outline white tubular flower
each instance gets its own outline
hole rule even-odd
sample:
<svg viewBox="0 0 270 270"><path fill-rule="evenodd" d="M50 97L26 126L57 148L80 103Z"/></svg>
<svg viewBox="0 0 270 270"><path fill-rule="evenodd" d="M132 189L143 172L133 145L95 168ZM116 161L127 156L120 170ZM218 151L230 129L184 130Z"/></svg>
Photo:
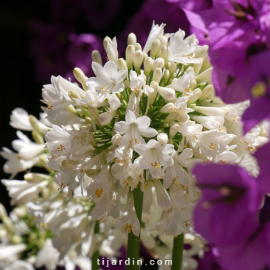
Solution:
<svg viewBox="0 0 270 270"><path fill-rule="evenodd" d="M76 92L79 97L84 97L85 93L82 89L65 79L60 76L56 77L52 76L51 79L51 84L45 85L42 90L42 94L43 100L41 101L47 105L47 107L41 107L47 114L47 118L51 124L55 124L60 123L60 125L68 123L71 119L72 114L64 109L69 105L75 102L70 98L68 93L72 90ZM69 117L63 117L66 113ZM62 121L66 119L68 121Z"/></svg>
<svg viewBox="0 0 270 270"><path fill-rule="evenodd" d="M183 133L182 134L190 145L194 148L198 147L198 145L203 126L199 124L195 124L195 123L188 120L188 121L185 122L181 124L179 124L178 131L179 133ZM184 149L178 149L178 151L182 151ZM182 138L182 142L184 141ZM184 145L183 146L184 148Z"/></svg>
<svg viewBox="0 0 270 270"><path fill-rule="evenodd" d="M168 87L172 88L177 91L181 92L186 95L191 96L193 95L193 91L190 87L190 86L191 81L195 78L195 74L194 71L192 71L188 73L186 71L180 78L173 80L173 81Z"/></svg>
<svg viewBox="0 0 270 270"><path fill-rule="evenodd" d="M12 205L16 204L21 205L23 205L30 201L34 200L42 190L43 188L47 186L49 182L47 180L40 182L32 182L30 183L26 181L16 180L1 180L2 184L6 186L6 187L9 192L9 196L12 198L11 203Z"/></svg>
<svg viewBox="0 0 270 270"><path fill-rule="evenodd" d="M171 88L167 87L163 87L159 86L158 89L159 94L166 100L174 100L176 99L176 95L174 90Z"/></svg>
<svg viewBox="0 0 270 270"><path fill-rule="evenodd" d="M168 189L173 181L177 182L177 184L187 185L191 182L191 177L183 167L188 167L189 161L189 159L193 156L193 152L192 149L188 148L183 150L183 151L179 156L178 154L174 149L170 156L174 159L174 164L170 166L165 166L163 169L165 173L163 185L165 189Z"/></svg>
<svg viewBox="0 0 270 270"><path fill-rule="evenodd" d="M193 106L194 110L207 116L219 116L226 117L224 116L228 113L228 109L224 108L226 107L221 108L215 107L209 107L197 106Z"/></svg>
<svg viewBox="0 0 270 270"><path fill-rule="evenodd" d="M160 143L155 140L150 140L146 145L140 144L141 145L136 145L134 146L134 150L138 153L144 157L141 160L141 168L144 169L149 169L150 173L153 177L158 179L163 177L162 176L161 166L169 166L173 165L173 160L170 154L173 150L174 146L170 144L165 144L161 145Z"/></svg>
<svg viewBox="0 0 270 270"><path fill-rule="evenodd" d="M50 152L50 154L54 157L65 156L67 161L71 156L74 153L81 153L81 154L88 150L89 146L92 147L89 144L87 137L87 133L79 130L69 130L64 127L62 128L58 126L54 125L53 124L53 129L47 133L45 137L47 142L46 145Z"/></svg>
<svg viewBox="0 0 270 270"><path fill-rule="evenodd" d="M98 83L95 89L99 92L99 98L100 102L104 101L109 93L118 93L123 91L124 90L124 86L123 81L126 77L127 73L127 70L123 70L117 71L117 65L112 61L108 61L103 67L99 64L95 62L92 62L92 68L96 76L97 77L92 77L86 82L90 83L94 82Z"/></svg>
<svg viewBox="0 0 270 270"><path fill-rule="evenodd" d="M154 181L158 205L164 210L169 210L171 207L171 201L170 197L167 192L162 185L159 179L155 179Z"/></svg>
<svg viewBox="0 0 270 270"><path fill-rule="evenodd" d="M136 93L137 93L142 90L141 89L143 86L144 88L145 82L146 84L145 77L145 76L141 74L142 75L137 76L137 73L135 71L131 70L130 73L130 89Z"/></svg>
<svg viewBox="0 0 270 270"><path fill-rule="evenodd" d="M37 157L34 158L30 160L25 160L18 158L18 154L13 152L7 148L3 147L3 151L0 152L1 156L6 159L7 159L6 163L4 165L3 169L5 173L10 174L11 174L10 179L14 178L18 172L21 172L26 170L32 167L37 163L39 162L39 158Z"/></svg>
<svg viewBox="0 0 270 270"><path fill-rule="evenodd" d="M112 41L110 39L107 43L107 47L106 52L109 59L110 60L116 63L117 63L118 58L117 41L115 36Z"/></svg>
<svg viewBox="0 0 270 270"><path fill-rule="evenodd" d="M202 132L200 137L199 144L199 148L200 152L206 156L209 160L214 160L212 159L216 158L217 154L224 151L228 145L228 144L237 136L232 134L228 134L214 130L209 130L211 131L206 131Z"/></svg>
<svg viewBox="0 0 270 270"><path fill-rule="evenodd" d="M145 141L142 136L150 138L155 136L159 133L154 129L149 127L150 125L150 118L146 116L144 116L136 118L135 114L131 111L128 111L126 115L125 121L121 121L115 124L115 131L120 134L124 134L124 135L121 141L120 146L128 146L131 144L132 146L136 144L145 144Z"/></svg>
<svg viewBox="0 0 270 270"><path fill-rule="evenodd" d="M203 125L205 128L210 129L216 129L220 131L226 131L226 128L222 125L224 125L224 117L220 116L192 116L191 119L194 120L199 123Z"/></svg>
<svg viewBox="0 0 270 270"><path fill-rule="evenodd" d="M31 160L35 158L44 151L45 144L38 144L30 141L30 139L20 131L16 131L18 132L16 133L19 139L13 141L12 143L12 147L17 151L18 151L20 158L24 159L25 160Z"/></svg>
<svg viewBox="0 0 270 270"><path fill-rule="evenodd" d="M112 94L107 96L110 107L107 111L99 115L99 121L101 125L106 125L111 122L111 121L115 114L117 110L120 106L121 105L120 101L115 94Z"/></svg>
<svg viewBox="0 0 270 270"><path fill-rule="evenodd" d="M119 228L120 229L122 233L127 234L131 232L131 231L135 234L133 235L139 236L140 232L140 224L137 215L135 211L133 195L130 191L128 195L128 200L126 205L122 214L115 225L115 228Z"/></svg>
<svg viewBox="0 0 270 270"><path fill-rule="evenodd" d="M47 267L45 268L48 269L56 269L58 263L59 255L60 255L58 251L58 250L53 247L51 239L47 239L42 249L38 252L36 261L35 266L39 268L43 266Z"/></svg>
<svg viewBox="0 0 270 270"><path fill-rule="evenodd" d="M104 101L100 102L98 94L95 89L95 88L97 84L95 82L89 83L88 83L88 89L90 89L85 92L85 98L83 99L76 99L76 104L81 105L85 105L96 108L98 107L102 107L108 104Z"/></svg>
<svg viewBox="0 0 270 270"><path fill-rule="evenodd" d="M146 43L143 50L144 53L148 53L151 48L152 44L156 38L158 38L159 35L162 35L164 30L165 24L161 24L159 27L158 23L156 26L154 20L152 26L152 27L147 39Z"/></svg>
<svg viewBox="0 0 270 270"><path fill-rule="evenodd" d="M193 112L194 110L190 108L187 108L187 102L189 98L188 96L184 96L179 98L173 103L168 103L162 108L161 108L160 112L165 113L169 113L168 117L166 118L166 122L170 122L176 120L182 123L187 122L185 121L189 120L189 116L188 114L189 112Z"/></svg>
<svg viewBox="0 0 270 270"><path fill-rule="evenodd" d="M186 65L192 63L199 63L199 59L194 58L193 55L198 45L198 41L195 35L194 34L184 39L183 31L179 29L175 34L171 34L170 39L170 43L168 47L168 61L179 63Z"/></svg>
<svg viewBox="0 0 270 270"><path fill-rule="evenodd" d="M0 248L0 261L6 261L4 260L11 261L16 260L21 252L22 252L28 247L24 244L19 244L15 245L1 245Z"/></svg>

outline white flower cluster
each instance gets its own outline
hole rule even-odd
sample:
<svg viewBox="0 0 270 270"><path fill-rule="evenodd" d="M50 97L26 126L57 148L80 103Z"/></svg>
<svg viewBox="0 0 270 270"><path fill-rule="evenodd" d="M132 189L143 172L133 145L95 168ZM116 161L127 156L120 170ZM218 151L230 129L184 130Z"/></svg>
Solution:
<svg viewBox="0 0 270 270"><path fill-rule="evenodd" d="M92 67L96 77L87 78L77 67L73 72L79 83L66 80L60 76L52 78L51 83L42 88L44 111L39 121L19 107L11 115L11 126L19 130L32 131L34 142L21 132L17 131L18 139L11 143L17 154L6 148L0 154L7 159L3 170L14 178L17 173L30 169L34 166L45 168L49 173L26 172L23 180L1 180L9 192L13 205L17 205L9 218L0 204L0 239L3 243L0 247L0 269L23 269L32 270L33 266L40 267L44 265L49 269L54 269L59 265L65 265L72 269L77 265L82 269L90 269L90 258L98 249L101 255L113 258L119 256L119 249L127 244L127 234L131 232L136 236L140 235L142 243L155 258L171 259L173 237L185 232L185 242L192 248L184 253L182 269L196 269L198 263L191 257L195 255L203 256L203 241L193 233L191 215L193 206L200 195L191 171L196 162L217 162L238 164L255 176L259 173L252 154L258 146L268 142L269 122L264 122L243 136L241 121L242 114L249 105L249 101L227 106L216 96L211 80L212 68L207 56L208 46L199 46L195 35L184 38L185 34L181 29L173 34L164 34L164 25L154 24L143 50L133 33L129 35L125 59L119 58L116 39L104 38L104 46L109 60L103 66L100 54L97 50L92 53ZM134 193L137 189L143 192L142 218L141 223L135 211Z"/></svg>
<svg viewBox="0 0 270 270"><path fill-rule="evenodd" d="M75 187L83 186L85 175L93 179L86 188L89 199L94 202L95 206L90 214L93 220L104 220L109 216L117 220L116 225L124 233L132 232L138 236L140 232L140 224L135 211L132 190L138 186L144 193L144 212L151 206L151 190L153 186L157 196L158 207L164 210L156 227L161 234L177 235L188 231L192 225L190 215L193 204L197 199L197 191L190 170L194 163L208 160L216 162L237 163L245 167L256 175L258 168L250 166L253 162L249 156L261 142L268 139L261 139L261 129L256 127L244 137L239 119L249 102L226 106L215 94L211 79L212 68L207 55L208 46L198 46L198 41L194 35L184 38L185 33L181 30L173 34L164 34L164 25L153 25L144 49L137 43L135 34L129 34L126 52L126 59L118 58L116 37L112 41L108 36L104 40L104 46L109 60L103 65L98 51L93 52L92 67L96 77L87 78L77 67L73 73L83 88L60 77L52 77L52 84L43 86L43 102L47 105L44 109L52 128L46 135L46 145L50 154L48 166L56 171L56 181L60 187L68 186L70 197Z"/></svg>

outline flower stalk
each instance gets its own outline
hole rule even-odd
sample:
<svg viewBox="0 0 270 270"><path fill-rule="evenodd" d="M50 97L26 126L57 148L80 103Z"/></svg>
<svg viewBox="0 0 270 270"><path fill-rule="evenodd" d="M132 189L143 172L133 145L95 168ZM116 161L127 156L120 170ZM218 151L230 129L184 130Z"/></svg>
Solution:
<svg viewBox="0 0 270 270"><path fill-rule="evenodd" d="M92 260L91 258L92 264L92 270L99 270L98 260L99 258L99 250L95 250L92 256ZM100 233L99 232L99 223L97 220L95 223L94 234Z"/></svg>
<svg viewBox="0 0 270 270"><path fill-rule="evenodd" d="M173 246L172 257L172 266L171 270L181 270L182 266L183 251L184 243L184 234L182 233L174 238Z"/></svg>
<svg viewBox="0 0 270 270"><path fill-rule="evenodd" d="M140 247L140 233L138 236L134 235L132 231L128 234L127 259L130 260L130 265L127 265L126 268L128 270L137 270L139 269L139 265L137 263L138 259L139 261ZM139 185L138 184L137 188L134 188L133 193L135 210L138 218L139 219L140 227L141 229L142 206L143 208L143 193L141 190Z"/></svg>

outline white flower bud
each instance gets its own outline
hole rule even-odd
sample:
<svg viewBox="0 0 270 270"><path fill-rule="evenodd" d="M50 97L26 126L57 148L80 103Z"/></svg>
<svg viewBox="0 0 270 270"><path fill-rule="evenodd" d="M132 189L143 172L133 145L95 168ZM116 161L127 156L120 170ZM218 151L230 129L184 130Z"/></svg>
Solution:
<svg viewBox="0 0 270 270"><path fill-rule="evenodd" d="M153 77L153 81L157 81L155 82L159 83L162 77L162 72L161 68L157 68L154 70Z"/></svg>
<svg viewBox="0 0 270 270"><path fill-rule="evenodd" d="M146 76L147 77L148 77L152 69L153 63L153 59L151 57L147 57L144 62L144 72Z"/></svg>
<svg viewBox="0 0 270 270"><path fill-rule="evenodd" d="M13 235L11 238L11 242L15 245L22 243L22 238L21 237L17 235Z"/></svg>
<svg viewBox="0 0 270 270"><path fill-rule="evenodd" d="M47 180L50 178L49 176L45 174L33 173L28 173L24 175L24 179L28 182L31 183L35 183L33 182L37 183Z"/></svg>
<svg viewBox="0 0 270 270"><path fill-rule="evenodd" d="M132 67L135 50L135 47L133 45L129 45L126 50L126 61L128 69L131 69Z"/></svg>
<svg viewBox="0 0 270 270"><path fill-rule="evenodd" d="M119 145L122 139L122 136L119 134L115 134L112 138L111 140L112 144L116 146Z"/></svg>
<svg viewBox="0 0 270 270"><path fill-rule="evenodd" d="M211 67L201 73L195 77L195 78L197 82L197 83L206 82L210 83L210 84L212 83L211 80L213 67Z"/></svg>
<svg viewBox="0 0 270 270"><path fill-rule="evenodd" d="M190 84L190 88L192 89L196 89L195 88L197 85L197 81L194 79L193 79Z"/></svg>
<svg viewBox="0 0 270 270"><path fill-rule="evenodd" d="M130 33L128 36L128 37L127 41L128 45L133 45L134 47L137 41L136 35L134 33Z"/></svg>
<svg viewBox="0 0 270 270"><path fill-rule="evenodd" d="M189 66L186 70L185 72L187 73L194 72L194 71L193 67Z"/></svg>
<svg viewBox="0 0 270 270"><path fill-rule="evenodd" d="M43 135L41 135L41 134L36 132L36 131L33 130L32 135L32 136L36 143L43 145L44 143Z"/></svg>
<svg viewBox="0 0 270 270"><path fill-rule="evenodd" d="M143 61L143 52L141 50L137 50L134 54L133 63L134 67L137 72L139 72Z"/></svg>
<svg viewBox="0 0 270 270"><path fill-rule="evenodd" d="M167 45L164 44L161 49L160 55L162 59L163 57L164 61L166 61L168 56L168 50Z"/></svg>
<svg viewBox="0 0 270 270"><path fill-rule="evenodd" d="M151 51L150 55L153 59L155 57L160 49L161 43L159 39L155 39L151 46Z"/></svg>
<svg viewBox="0 0 270 270"><path fill-rule="evenodd" d="M179 126L179 124L175 123L174 123L170 126L169 137L172 138L177 134Z"/></svg>
<svg viewBox="0 0 270 270"><path fill-rule="evenodd" d="M157 68L161 68L162 69L164 67L165 63L163 58L158 58L154 60L153 66L153 70Z"/></svg>
<svg viewBox="0 0 270 270"><path fill-rule="evenodd" d="M176 63L171 63L169 68L171 76L171 78L173 74L174 76L175 70L176 72L177 67Z"/></svg>
<svg viewBox="0 0 270 270"><path fill-rule="evenodd" d="M27 211L25 206L19 206L21 207L16 207L13 211L18 218L20 219L26 216L27 215Z"/></svg>
<svg viewBox="0 0 270 270"><path fill-rule="evenodd" d="M1 220L6 217L7 217L7 214L4 206L2 206L4 205L0 203L0 218Z"/></svg>
<svg viewBox="0 0 270 270"><path fill-rule="evenodd" d="M161 43L161 46L166 45L168 42L168 38L166 36L162 35L161 35L158 37Z"/></svg>
<svg viewBox="0 0 270 270"><path fill-rule="evenodd" d="M88 79L80 68L75 68L73 71L73 73L75 77L82 85L84 90L86 91L88 88L86 84L86 82Z"/></svg>
<svg viewBox="0 0 270 270"><path fill-rule="evenodd" d="M92 61L98 63L102 66L102 60L100 52L97 50L93 50L92 53Z"/></svg>
<svg viewBox="0 0 270 270"><path fill-rule="evenodd" d="M193 91L193 96L190 96L190 97L187 103L189 105L193 103L199 99L202 94L202 91L198 88Z"/></svg>
<svg viewBox="0 0 270 270"><path fill-rule="evenodd" d="M163 113L172 113L175 109L175 108L174 104L170 102L171 103L168 103L160 109L160 112Z"/></svg>
<svg viewBox="0 0 270 270"><path fill-rule="evenodd" d="M142 50L142 48L140 44L138 43L136 43L135 46L135 51L140 50Z"/></svg>
<svg viewBox="0 0 270 270"><path fill-rule="evenodd" d="M167 85L170 78L170 73L168 69L165 69L164 73L163 77L164 75L164 84Z"/></svg>
<svg viewBox="0 0 270 270"><path fill-rule="evenodd" d="M72 104L69 105L64 108L71 113L77 116L78 116L78 114L76 110Z"/></svg>
<svg viewBox="0 0 270 270"><path fill-rule="evenodd" d="M202 94L200 98L198 99L202 100L213 95L214 93L214 89L213 85L208 85L202 90Z"/></svg>
<svg viewBox="0 0 270 270"><path fill-rule="evenodd" d="M111 121L115 114L115 111L111 111L109 112L105 112L100 114L99 117L99 121L100 125L104 126L105 125L106 125L111 122Z"/></svg>
<svg viewBox="0 0 270 270"><path fill-rule="evenodd" d="M80 99L81 97L76 91L72 90L71 89L68 93L68 94L70 98L70 99L74 100L75 99Z"/></svg>
<svg viewBox="0 0 270 270"><path fill-rule="evenodd" d="M103 41L103 45L106 52L107 50L107 48L108 42L112 42L111 38L110 38L107 36L106 36Z"/></svg>
<svg viewBox="0 0 270 270"><path fill-rule="evenodd" d="M163 133L161 133L157 135L157 141L161 144L166 144L168 142L168 138L167 134Z"/></svg>
<svg viewBox="0 0 270 270"><path fill-rule="evenodd" d="M121 70L127 70L128 69L127 66L126 61L122 58L121 58L117 60L118 69Z"/></svg>
<svg viewBox="0 0 270 270"><path fill-rule="evenodd" d="M4 225L6 230L7 230L9 234L13 234L14 232L14 226L11 220L8 216L7 216L3 218L2 221Z"/></svg>
<svg viewBox="0 0 270 270"><path fill-rule="evenodd" d="M129 88L130 86L130 81L126 80L124 83L125 88Z"/></svg>
<svg viewBox="0 0 270 270"><path fill-rule="evenodd" d="M157 82L153 81L150 83L150 87L155 90L153 91L155 92L149 93L148 98L149 105L153 104L155 100L157 94L158 88L159 86Z"/></svg>
<svg viewBox="0 0 270 270"><path fill-rule="evenodd" d="M43 134L42 130L40 128L38 121L35 116L31 115L29 115L29 120L31 125L33 129L33 130L40 134Z"/></svg>
<svg viewBox="0 0 270 270"><path fill-rule="evenodd" d="M224 117L228 112L227 108L210 107L196 106L194 106L193 109L198 112L208 116L222 116Z"/></svg>
<svg viewBox="0 0 270 270"><path fill-rule="evenodd" d="M175 89L174 91L172 88L166 87L159 87L158 90L159 94L166 100L172 100L176 99Z"/></svg>

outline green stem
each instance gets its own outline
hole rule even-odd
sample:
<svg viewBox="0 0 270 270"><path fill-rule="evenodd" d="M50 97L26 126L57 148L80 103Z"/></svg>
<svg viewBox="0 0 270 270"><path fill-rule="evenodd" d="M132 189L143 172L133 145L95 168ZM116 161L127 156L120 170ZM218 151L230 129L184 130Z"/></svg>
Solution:
<svg viewBox="0 0 270 270"><path fill-rule="evenodd" d="M172 265L171 270L181 270L182 266L183 249L184 243L184 234L182 233L174 238L173 246L172 257Z"/></svg>
<svg viewBox="0 0 270 270"><path fill-rule="evenodd" d="M130 265L126 265L126 270L138 270L139 268L139 263L137 266L137 261L139 260L140 246L140 233L139 236L135 236L132 231L128 234L127 259L131 260L130 261ZM134 203L137 216L141 227L142 205L143 207L143 193L140 188L140 186L136 186L138 187L133 190ZM134 266L133 263L133 258L134 260Z"/></svg>
<svg viewBox="0 0 270 270"><path fill-rule="evenodd" d="M99 250L98 250L94 251L94 252L92 256L92 268L90 269L95 270L99 270L99 266L98 262L99 256ZM100 222L96 221L94 230L94 234L100 233L99 232L99 223Z"/></svg>

